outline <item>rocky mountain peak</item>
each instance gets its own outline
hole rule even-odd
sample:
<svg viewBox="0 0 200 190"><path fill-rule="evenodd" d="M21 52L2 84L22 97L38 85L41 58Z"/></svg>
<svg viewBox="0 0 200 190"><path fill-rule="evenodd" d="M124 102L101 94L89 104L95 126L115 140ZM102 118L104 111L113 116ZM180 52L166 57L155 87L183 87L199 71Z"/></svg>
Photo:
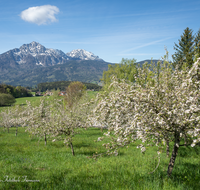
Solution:
<svg viewBox="0 0 200 190"><path fill-rule="evenodd" d="M96 56L92 53L85 50L81 49L74 50L66 54L63 51L56 49L47 48L40 44L40 43L34 41L28 44L23 44L20 48L16 48L5 53L4 52L5 57L2 59L6 60L2 62L10 62L11 58L13 64L16 64L23 65L25 68L27 64L32 66L36 65L47 66L51 66L59 64L62 64L69 60L81 60L79 61L86 60L104 61L97 56Z"/></svg>
<svg viewBox="0 0 200 190"><path fill-rule="evenodd" d="M26 55L28 54L32 54L34 57L36 54L45 53L46 49L45 47L38 43L33 41L33 42L29 44L25 44L23 45L19 48L20 52L21 53L22 53Z"/></svg>
<svg viewBox="0 0 200 190"><path fill-rule="evenodd" d="M83 49L75 49L77 50L72 50L72 51L66 54L68 56L72 58L72 59L79 60L96 60L101 61L99 60L103 61L103 60L99 58L100 57L94 55L94 54Z"/></svg>

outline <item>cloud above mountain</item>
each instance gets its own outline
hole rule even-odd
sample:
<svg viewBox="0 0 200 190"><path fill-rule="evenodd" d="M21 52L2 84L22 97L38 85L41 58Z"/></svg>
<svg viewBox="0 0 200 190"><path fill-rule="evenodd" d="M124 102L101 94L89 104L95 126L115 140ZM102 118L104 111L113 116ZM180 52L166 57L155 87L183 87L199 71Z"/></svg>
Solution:
<svg viewBox="0 0 200 190"><path fill-rule="evenodd" d="M20 16L22 20L32 23L34 23L38 25L43 25L50 24L50 23L58 21L55 16L55 15L59 13L59 8L55 6L49 5L44 5L42 6L30 7L27 9L21 12Z"/></svg>

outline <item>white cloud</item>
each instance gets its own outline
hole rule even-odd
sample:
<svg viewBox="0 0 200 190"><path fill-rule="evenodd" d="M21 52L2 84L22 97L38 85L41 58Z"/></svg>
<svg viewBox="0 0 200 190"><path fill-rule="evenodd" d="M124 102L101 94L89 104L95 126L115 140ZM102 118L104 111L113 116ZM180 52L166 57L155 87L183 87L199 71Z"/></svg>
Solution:
<svg viewBox="0 0 200 190"><path fill-rule="evenodd" d="M48 24L52 22L56 22L57 20L54 15L59 13L59 8L55 7L57 6L48 5L44 5L42 6L30 7L27 9L21 12L20 16L23 20L28 22L38 24L36 25L41 25Z"/></svg>

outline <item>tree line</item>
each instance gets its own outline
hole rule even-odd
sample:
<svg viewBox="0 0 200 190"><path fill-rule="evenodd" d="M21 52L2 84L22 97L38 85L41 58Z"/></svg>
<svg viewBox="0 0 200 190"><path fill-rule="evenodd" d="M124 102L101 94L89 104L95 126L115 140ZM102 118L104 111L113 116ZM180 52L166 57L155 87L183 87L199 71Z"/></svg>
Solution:
<svg viewBox="0 0 200 190"><path fill-rule="evenodd" d="M0 84L0 93L9 94L11 94L14 98L27 97L31 97L32 95L30 91L26 88L21 86L15 86L17 87L10 85L4 84Z"/></svg>
<svg viewBox="0 0 200 190"><path fill-rule="evenodd" d="M48 90L54 90L52 89L56 90L58 89L62 91L66 91L66 89L70 84L73 81L57 81L55 82L50 82L40 83L38 84L36 89L32 90L33 91L39 91L44 92ZM95 91L99 91L102 87L96 84L90 83L81 82L86 86L86 89L92 89L90 90L94 89Z"/></svg>
<svg viewBox="0 0 200 190"><path fill-rule="evenodd" d="M175 52L172 56L172 65L173 69L177 68L180 69L184 69L182 68L187 67L190 69L197 60L200 56L200 28L197 33L193 34L193 30L188 27L187 27L181 36L181 39L177 40L179 41L178 45L176 42L174 48ZM122 59L121 63L113 65L109 64L108 66L108 70L103 72L103 77L99 80L103 81L105 90L108 87L111 82L111 76L114 75L119 79L124 79L131 82L136 82L136 79L138 75L138 68L142 68L145 69L148 67L152 71L155 69L152 67L157 67L158 70L159 68L159 64L160 64L164 61L160 61L153 66L153 60L151 64L145 63L141 65L136 63L135 59L129 60L131 59ZM146 78L140 80L146 80L146 82L150 76L151 78L152 72L150 72ZM167 54L164 57L168 59L168 53L166 49Z"/></svg>
<svg viewBox="0 0 200 190"><path fill-rule="evenodd" d="M9 105L11 105L16 102L15 99L15 98L26 97L31 97L32 95L30 91L26 88L21 86L17 86L17 87L5 84L0 84L0 106Z"/></svg>

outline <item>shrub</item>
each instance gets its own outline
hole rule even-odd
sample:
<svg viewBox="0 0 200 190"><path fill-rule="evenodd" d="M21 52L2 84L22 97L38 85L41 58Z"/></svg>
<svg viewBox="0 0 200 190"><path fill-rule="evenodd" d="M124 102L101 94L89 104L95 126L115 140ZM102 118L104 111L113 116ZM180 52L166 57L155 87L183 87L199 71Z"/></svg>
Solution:
<svg viewBox="0 0 200 190"><path fill-rule="evenodd" d="M14 97L10 94L0 93L0 106L11 105L15 103L16 101Z"/></svg>

